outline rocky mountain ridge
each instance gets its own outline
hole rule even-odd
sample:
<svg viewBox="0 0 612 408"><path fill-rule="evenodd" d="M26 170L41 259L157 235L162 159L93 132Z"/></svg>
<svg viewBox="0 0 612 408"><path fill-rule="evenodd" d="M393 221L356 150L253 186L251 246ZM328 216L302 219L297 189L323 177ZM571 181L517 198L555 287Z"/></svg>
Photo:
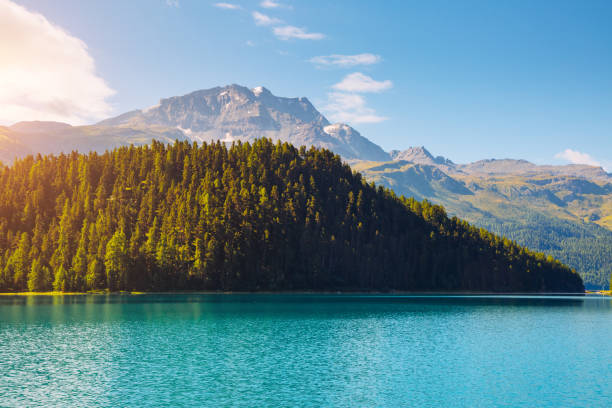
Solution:
<svg viewBox="0 0 612 408"><path fill-rule="evenodd" d="M503 175L513 175L531 176L547 174L554 176L573 176L612 182L612 174L607 173L602 167L582 164L554 165L538 165L522 159L486 159L464 164L458 164L443 156L434 156L423 146L418 147L410 147L405 150L391 150L389 154L393 160L406 161L417 164L435 166L450 174L465 174L486 176Z"/></svg>
<svg viewBox="0 0 612 408"><path fill-rule="evenodd" d="M152 125L179 129L187 137L199 142L221 140L225 142L241 141L245 142L264 137L289 143L299 146L303 145L327 148L350 160L389 160L389 155L350 126L342 123L332 124L304 97L293 98L277 97L264 87L250 89L236 84L228 86L196 91L189 94L160 100L159 104L144 110L135 111L99 122L98 126L144 127Z"/></svg>
<svg viewBox="0 0 612 408"><path fill-rule="evenodd" d="M447 158L431 154L424 146L386 152L347 124L338 123L332 124L304 97L289 98L276 96L264 87L249 88L233 84L227 86L195 91L185 95L161 99L157 105L141 110L135 110L86 126L77 126L56 122L22 122L6 127L0 126L0 160L7 163L26 154L97 150L102 151L116 146L134 144L138 145L148 143L154 139L166 142L177 140L211 141L221 140L225 142L252 140L265 137L294 144L327 148L339 154L346 160L353 163L360 161L404 161L416 164L435 166L449 175L506 175L513 174L527 176L541 174L573 176L604 181L612 181L612 176L599 167L584 165L544 166L531 163L524 160L502 159L488 159L466 164L457 164Z"/></svg>
<svg viewBox="0 0 612 408"><path fill-rule="evenodd" d="M168 142L175 140L187 140L212 142L218 140L229 143L236 141L246 142L264 137L289 143L330 149L348 160L390 160L389 154L348 125L340 123L332 124L304 97L292 98L277 97L264 87L250 89L236 84L191 92L186 95L161 99L159 104L143 110L135 110L86 126L76 126L55 122L21 122L8 127L0 127L0 160L7 163L16 158L29 154L95 150L100 151L119 146L132 144L139 145L149 143L153 140Z"/></svg>

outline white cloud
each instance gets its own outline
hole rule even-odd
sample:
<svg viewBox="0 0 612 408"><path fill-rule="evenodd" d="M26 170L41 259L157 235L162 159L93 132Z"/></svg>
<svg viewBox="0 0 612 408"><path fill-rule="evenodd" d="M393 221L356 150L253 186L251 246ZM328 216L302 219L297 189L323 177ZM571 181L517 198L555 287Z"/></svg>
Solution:
<svg viewBox="0 0 612 408"><path fill-rule="evenodd" d="M602 164L587 153L584 153L570 149L567 149L555 155L555 158L565 160L573 164L583 164L600 167Z"/></svg>
<svg viewBox="0 0 612 408"><path fill-rule="evenodd" d="M212 5L218 8L230 10L239 10L243 8L239 5L231 3L219 2L220 3L215 3Z"/></svg>
<svg viewBox="0 0 612 408"><path fill-rule="evenodd" d="M331 87L338 92L332 92L328 94L328 104L323 108L334 121L354 124L365 123L378 123L388 119L386 117L378 115L375 110L367 106L365 98L360 93L378 93L391 88L393 83L389 80L381 81L377 81L361 73L357 72L348 75L340 82Z"/></svg>
<svg viewBox="0 0 612 408"><path fill-rule="evenodd" d="M94 61L89 54L85 43L47 20L44 16L29 11L25 8L8 0L0 0L0 49L2 54L0 58L0 123L10 123L26 120L47 120L68 122L74 124L88 123L109 116L112 110L106 99L115 93L96 73Z"/></svg>
<svg viewBox="0 0 612 408"><path fill-rule="evenodd" d="M280 27L274 27L273 32L280 40L288 40L293 38L297 39L314 40L320 40L326 37L321 33L310 33L301 28L293 26L284 26Z"/></svg>
<svg viewBox="0 0 612 408"><path fill-rule="evenodd" d="M309 62L318 65L348 67L360 65L372 65L381 61L381 56L369 53L361 53L363 54L349 55L334 54L326 56L317 56L310 59Z"/></svg>
<svg viewBox="0 0 612 408"><path fill-rule="evenodd" d="M173 7L178 8L180 5L178 0L166 0L166 5L170 7Z"/></svg>
<svg viewBox="0 0 612 408"><path fill-rule="evenodd" d="M284 5L276 1L270 0L265 0L260 3L260 5L261 7L266 8L279 8L283 7L285 8L289 8L289 6Z"/></svg>
<svg viewBox="0 0 612 408"><path fill-rule="evenodd" d="M279 19L271 17L259 12L255 11L252 14L254 20L256 24L256 25L263 26L267 26L279 24L283 23L283 21Z"/></svg>
<svg viewBox="0 0 612 408"><path fill-rule="evenodd" d="M254 47L256 45L253 41L249 40L247 40L245 44L250 47Z"/></svg>
<svg viewBox="0 0 612 408"><path fill-rule="evenodd" d="M366 106L366 102L364 97L360 95L352 93L336 92L328 93L328 104L322 108L334 122L340 122L352 124L367 123L379 123L389 118L377 115L375 110Z"/></svg>
<svg viewBox="0 0 612 408"><path fill-rule="evenodd" d="M391 88L393 84L390 80L377 81L370 77L359 72L355 72L344 77L342 81L332 86L335 90L347 92L368 93L377 93Z"/></svg>

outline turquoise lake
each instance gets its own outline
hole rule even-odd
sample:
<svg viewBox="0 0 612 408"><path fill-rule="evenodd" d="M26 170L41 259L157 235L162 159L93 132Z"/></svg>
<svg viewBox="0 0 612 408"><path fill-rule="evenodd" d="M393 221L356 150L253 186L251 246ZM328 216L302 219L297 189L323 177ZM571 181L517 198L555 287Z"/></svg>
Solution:
<svg viewBox="0 0 612 408"><path fill-rule="evenodd" d="M371 407L433 406L450 407L607 407L612 406L612 298L598 297L427 296L285 295L150 294L146 295L0 296L0 406L71 406L139 407L160 406Z"/></svg>

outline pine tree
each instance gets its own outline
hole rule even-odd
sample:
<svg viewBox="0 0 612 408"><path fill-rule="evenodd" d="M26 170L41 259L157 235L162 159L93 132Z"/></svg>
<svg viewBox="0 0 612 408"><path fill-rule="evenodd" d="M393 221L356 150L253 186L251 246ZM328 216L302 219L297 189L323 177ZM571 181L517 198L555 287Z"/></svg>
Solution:
<svg viewBox="0 0 612 408"><path fill-rule="evenodd" d="M204 253L202 240L197 237L194 243L194 247L193 264L191 270L191 275L199 280L203 280L205 275L205 258L204 260L205 253Z"/></svg>
<svg viewBox="0 0 612 408"><path fill-rule="evenodd" d="M33 259L32 266L30 272L28 276L28 290L32 292L36 292L45 291L50 289L50 280L49 271L47 267L43 266L39 259Z"/></svg>
<svg viewBox="0 0 612 408"><path fill-rule="evenodd" d="M62 265L61 264L55 273L55 278L53 282L53 291L59 291L64 292L70 290L69 284L69 280L66 271Z"/></svg>
<svg viewBox="0 0 612 408"><path fill-rule="evenodd" d="M25 288L30 267L28 256L30 251L30 242L28 234L26 232L22 233L16 250L8 260L6 268L8 268L8 275L12 275L14 288Z"/></svg>
<svg viewBox="0 0 612 408"><path fill-rule="evenodd" d="M88 289L92 290L96 290L106 288L106 280L104 268L104 264L97 258L93 258L89 264L87 269L87 273L85 279L85 284Z"/></svg>
<svg viewBox="0 0 612 408"><path fill-rule="evenodd" d="M72 261L72 266L71 268L73 272L72 276L73 280L71 285L76 291L84 290L86 285L86 279L88 264L87 255L83 240L79 244L77 251Z"/></svg>
<svg viewBox="0 0 612 408"><path fill-rule="evenodd" d="M128 255L127 240L123 230L117 230L107 244L104 264L106 272L107 282L109 290L126 289L127 285L128 267Z"/></svg>

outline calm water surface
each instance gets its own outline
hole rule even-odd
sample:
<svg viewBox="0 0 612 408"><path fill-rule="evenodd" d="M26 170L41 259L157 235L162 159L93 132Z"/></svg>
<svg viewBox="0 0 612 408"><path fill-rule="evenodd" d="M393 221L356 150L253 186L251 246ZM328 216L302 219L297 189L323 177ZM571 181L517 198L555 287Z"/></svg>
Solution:
<svg viewBox="0 0 612 408"><path fill-rule="evenodd" d="M20 296L0 297L0 406L272 406L411 406L612 407L612 302L610 298L579 297L445 297L310 295L187 295L148 295Z"/></svg>

